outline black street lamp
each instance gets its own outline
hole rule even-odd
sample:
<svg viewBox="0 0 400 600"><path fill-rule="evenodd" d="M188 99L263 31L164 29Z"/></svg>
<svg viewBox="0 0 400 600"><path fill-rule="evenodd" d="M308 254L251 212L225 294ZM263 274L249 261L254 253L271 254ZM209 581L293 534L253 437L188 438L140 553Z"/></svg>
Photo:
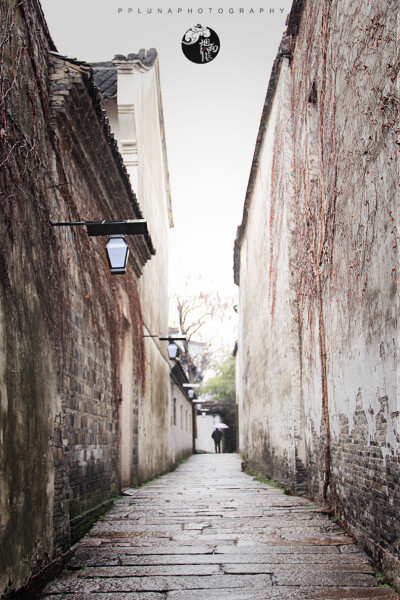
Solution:
<svg viewBox="0 0 400 600"><path fill-rule="evenodd" d="M106 250L108 262L112 274L125 274L129 252L129 248L124 235L144 235L148 241L150 239L147 226L147 221L142 219L136 220L114 221L88 222L68 222L52 223L53 226L85 226L89 236L110 236L106 246Z"/></svg>

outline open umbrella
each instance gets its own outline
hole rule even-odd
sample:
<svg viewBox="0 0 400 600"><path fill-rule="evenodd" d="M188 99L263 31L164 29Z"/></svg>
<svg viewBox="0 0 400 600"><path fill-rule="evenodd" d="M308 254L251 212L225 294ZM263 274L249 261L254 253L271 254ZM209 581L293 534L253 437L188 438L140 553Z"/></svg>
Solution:
<svg viewBox="0 0 400 600"><path fill-rule="evenodd" d="M217 429L226 429L230 427L223 423L218 423L213 426Z"/></svg>

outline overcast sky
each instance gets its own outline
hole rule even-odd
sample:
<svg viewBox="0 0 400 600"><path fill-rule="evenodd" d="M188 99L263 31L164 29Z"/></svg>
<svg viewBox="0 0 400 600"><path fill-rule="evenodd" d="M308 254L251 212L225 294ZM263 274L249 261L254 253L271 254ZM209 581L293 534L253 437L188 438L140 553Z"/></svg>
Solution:
<svg viewBox="0 0 400 600"><path fill-rule="evenodd" d="M172 231L170 279L172 290L182 288L189 275L194 287L200 276L202 289L218 291L221 295L236 294L232 273L233 247L237 227L241 222L244 199L264 100L271 70L285 26L292 0L263 0L249 4L235 0L221 0L211 8L203 0L179 3L175 0L137 0L40 0L51 34L60 53L90 62L112 59L115 54L126 54L155 47L159 54L168 156L175 227ZM182 54L181 41L186 30L198 24L212 28L220 37L220 52L213 61L205 64L193 64Z"/></svg>

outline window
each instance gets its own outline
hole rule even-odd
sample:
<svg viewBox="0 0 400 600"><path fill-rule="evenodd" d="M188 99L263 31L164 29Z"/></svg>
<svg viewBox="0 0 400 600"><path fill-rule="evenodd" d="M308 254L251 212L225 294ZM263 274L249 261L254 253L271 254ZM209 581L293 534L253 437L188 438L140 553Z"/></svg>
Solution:
<svg viewBox="0 0 400 600"><path fill-rule="evenodd" d="M174 398L173 403L173 425L176 425L176 416L177 418L176 411L176 398Z"/></svg>

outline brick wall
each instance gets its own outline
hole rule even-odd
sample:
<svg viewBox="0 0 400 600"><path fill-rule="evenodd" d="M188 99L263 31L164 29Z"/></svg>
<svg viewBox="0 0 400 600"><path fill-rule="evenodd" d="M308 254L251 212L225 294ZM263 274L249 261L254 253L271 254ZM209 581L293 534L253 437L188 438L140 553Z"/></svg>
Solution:
<svg viewBox="0 0 400 600"><path fill-rule="evenodd" d="M100 104L88 65L58 56L46 28L40 7L35 0L5 1L0 6L1 47L0 68L1 89L11 90L0 99L1 170L0 187L0 213L2 233L0 244L0 392L1 406L0 537L0 595L20 588L61 557L111 503L119 491L120 407L126 393L120 365L127 331L133 352L124 364L135 392L129 395L133 426L132 438L137 440L137 409L145 386L141 311L136 282L153 251L150 238L138 237L130 241L131 257L126 277L110 276L102 238L89 238L84 228L53 228L50 222L134 218L143 218ZM132 454L137 455L137 448L132 445Z"/></svg>

